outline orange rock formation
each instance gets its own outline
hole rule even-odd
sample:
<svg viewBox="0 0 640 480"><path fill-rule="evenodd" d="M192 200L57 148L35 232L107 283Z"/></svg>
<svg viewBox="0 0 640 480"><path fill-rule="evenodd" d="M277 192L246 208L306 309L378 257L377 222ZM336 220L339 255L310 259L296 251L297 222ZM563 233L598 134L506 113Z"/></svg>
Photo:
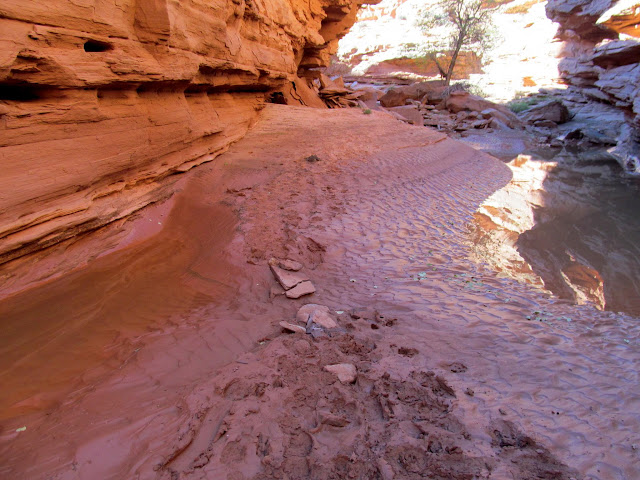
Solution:
<svg viewBox="0 0 640 480"><path fill-rule="evenodd" d="M265 93L313 75L313 68L324 65L337 47L337 41L353 23L361 0L327 0L209 1L125 0L114 2L103 0L6 1L0 7L0 154L3 170L0 176L0 264L113 221L166 196L172 176L214 158L245 133L264 102Z"/></svg>

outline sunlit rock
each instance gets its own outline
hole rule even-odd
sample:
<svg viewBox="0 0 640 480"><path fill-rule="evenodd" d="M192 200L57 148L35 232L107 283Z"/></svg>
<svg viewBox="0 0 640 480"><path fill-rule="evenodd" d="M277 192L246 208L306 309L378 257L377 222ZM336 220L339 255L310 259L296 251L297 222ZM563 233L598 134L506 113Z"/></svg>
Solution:
<svg viewBox="0 0 640 480"><path fill-rule="evenodd" d="M89 2L5 2L0 8L0 105L2 174L0 182L0 263L117 220L169 195L166 187L175 174L212 160L245 134L264 102L268 92L290 88L292 82L309 82L316 74L312 69L326 65L340 38L354 22L360 0L333 0L250 2L170 2L166 0L95 1Z"/></svg>
<svg viewBox="0 0 640 480"><path fill-rule="evenodd" d="M602 25L617 32L636 37L640 37L640 3L636 0L618 0L614 5L603 13L598 20L597 24Z"/></svg>

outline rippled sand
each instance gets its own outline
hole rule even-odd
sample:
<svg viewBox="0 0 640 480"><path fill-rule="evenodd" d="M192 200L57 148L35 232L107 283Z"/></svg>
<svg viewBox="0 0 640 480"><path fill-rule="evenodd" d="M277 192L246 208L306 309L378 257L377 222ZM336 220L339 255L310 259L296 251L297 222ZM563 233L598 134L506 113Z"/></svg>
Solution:
<svg viewBox="0 0 640 480"><path fill-rule="evenodd" d="M489 267L472 262L469 227L478 205L511 180L511 171L501 162L428 129L406 126L379 115L363 115L359 110L321 111L270 105L250 134L213 163L189 173L179 184L161 231L138 241L127 240L147 220L144 215L120 228L133 233L112 238L130 244L71 273L0 302L2 322L0 476L6 478L304 478L420 478L423 473L440 478L567 478L635 479L640 471L640 389L635 364L638 360L638 319L559 301L529 286L497 276ZM316 342L283 334L277 322L294 318L298 306L313 301L340 313L341 335ZM265 263L272 255L302 261L318 292L295 302L280 295ZM360 373L354 386L339 385L321 366L344 361L355 363ZM322 423L328 414L339 417L341 426ZM320 162L305 162L308 155L318 155Z"/></svg>

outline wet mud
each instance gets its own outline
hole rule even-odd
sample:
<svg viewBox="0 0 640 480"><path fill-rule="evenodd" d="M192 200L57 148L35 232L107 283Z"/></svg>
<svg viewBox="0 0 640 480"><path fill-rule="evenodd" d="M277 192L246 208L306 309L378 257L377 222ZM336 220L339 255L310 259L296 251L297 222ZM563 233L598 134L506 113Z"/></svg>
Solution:
<svg viewBox="0 0 640 480"><path fill-rule="evenodd" d="M213 164L197 168L181 181L162 231L99 258L74 272L4 299L0 307L12 320L3 341L8 357L1 370L11 392L4 400L0 437L0 476L8 478L354 478L633 479L639 471L638 319L573 304L496 273L493 267L474 261L469 233L476 211L491 195L509 183L513 172L501 162L434 131L403 125L379 114L365 115L356 110L326 111L270 105L252 131ZM327 305L338 317L339 328L315 339L308 334L286 334L278 322L294 322L297 309L308 302ZM285 297L268 269L271 256L299 261L318 291L295 301ZM60 357L47 357L46 328L63 332L59 345L78 345ZM349 362L357 368L356 382L343 384L324 366ZM64 317L54 326L41 318L49 304L75 320L66 331ZM60 372L55 382L43 374L25 382L21 364ZM20 329L19 318L32 318L33 328ZM39 345L31 359L26 344ZM85 369L77 366L86 354ZM108 300L98 292L112 292Z"/></svg>

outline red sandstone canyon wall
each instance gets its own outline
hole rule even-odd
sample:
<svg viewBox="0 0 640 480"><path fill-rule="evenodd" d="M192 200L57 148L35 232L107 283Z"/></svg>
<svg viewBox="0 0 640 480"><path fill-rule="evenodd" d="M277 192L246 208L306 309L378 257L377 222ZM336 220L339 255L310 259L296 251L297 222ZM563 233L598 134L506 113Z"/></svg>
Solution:
<svg viewBox="0 0 640 480"><path fill-rule="evenodd" d="M245 133L265 100L266 93L313 72L313 68L324 66L337 47L337 41L353 23L361 0L52 0L4 0L0 5L0 245L0 264L123 217L167 195L164 188L173 175L214 158Z"/></svg>

